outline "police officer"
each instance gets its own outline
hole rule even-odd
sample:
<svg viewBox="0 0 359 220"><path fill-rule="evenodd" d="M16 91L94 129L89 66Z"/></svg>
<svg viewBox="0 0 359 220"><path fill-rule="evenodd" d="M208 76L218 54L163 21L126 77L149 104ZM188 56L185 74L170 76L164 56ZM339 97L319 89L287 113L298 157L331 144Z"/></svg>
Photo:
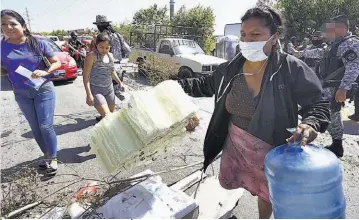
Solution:
<svg viewBox="0 0 359 220"><path fill-rule="evenodd" d="M347 94L356 80L359 74L359 38L349 32L349 20L344 14L331 19L325 26L324 35L330 44L326 49L320 48L302 51L295 51L294 55L298 57L315 58L320 58L319 75L323 82L324 96L330 100L331 100L331 123L328 128L328 130L334 142L327 148L337 155L337 157L342 157L344 152L342 144L342 140L344 131L343 123L341 119L341 115L340 110L347 98Z"/></svg>
<svg viewBox="0 0 359 220"><path fill-rule="evenodd" d="M294 36L292 36L289 41L286 45L284 49L286 53L287 52L289 54L293 54L295 52L295 48L297 45L297 38Z"/></svg>
<svg viewBox="0 0 359 220"><path fill-rule="evenodd" d="M316 31L312 36L311 41L311 45L306 48L307 50L311 50L319 48L321 48L325 49L327 46L327 45L324 41L324 39L320 31ZM316 58L309 58L305 57L304 60L305 63L316 73L318 73L319 69L319 65L320 59Z"/></svg>

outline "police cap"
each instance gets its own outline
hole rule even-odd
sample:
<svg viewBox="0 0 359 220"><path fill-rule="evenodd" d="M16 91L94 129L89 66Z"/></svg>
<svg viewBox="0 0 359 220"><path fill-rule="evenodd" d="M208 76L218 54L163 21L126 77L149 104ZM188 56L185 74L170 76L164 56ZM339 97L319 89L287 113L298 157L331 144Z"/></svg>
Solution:
<svg viewBox="0 0 359 220"><path fill-rule="evenodd" d="M338 16L331 18L330 19L330 23L332 23L345 24L348 28L349 26L349 20L347 16L345 15L338 15Z"/></svg>

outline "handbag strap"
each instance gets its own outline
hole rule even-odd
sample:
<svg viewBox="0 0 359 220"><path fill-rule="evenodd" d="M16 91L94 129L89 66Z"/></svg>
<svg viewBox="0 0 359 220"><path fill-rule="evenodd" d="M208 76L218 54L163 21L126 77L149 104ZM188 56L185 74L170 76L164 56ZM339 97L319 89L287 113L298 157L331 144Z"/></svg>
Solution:
<svg viewBox="0 0 359 220"><path fill-rule="evenodd" d="M46 67L48 70L51 66L51 65L50 61L47 58L47 57L43 55L43 54L39 49L37 46L35 46L33 48L39 56L40 56ZM37 45L38 45L38 38L37 40L34 36Z"/></svg>

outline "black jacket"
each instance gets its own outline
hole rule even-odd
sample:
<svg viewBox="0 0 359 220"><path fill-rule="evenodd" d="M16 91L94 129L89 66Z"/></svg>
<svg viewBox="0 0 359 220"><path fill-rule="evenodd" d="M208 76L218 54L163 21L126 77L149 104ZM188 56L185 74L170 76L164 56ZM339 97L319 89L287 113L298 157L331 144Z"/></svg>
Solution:
<svg viewBox="0 0 359 220"><path fill-rule="evenodd" d="M248 132L273 146L278 146L286 143L286 139L292 135L285 129L295 127L298 125L298 114L302 115L302 122L311 126L317 131L324 133L328 125L330 116L329 109L329 102L322 99L322 89L320 81L316 75L305 63L290 55L285 55L278 52L273 52L270 57L264 74L257 104L256 111L251 121ZM185 79L179 81L185 92L194 97L211 97L215 94L215 107L207 132L204 143L204 168L205 170L217 155L222 151L228 132L228 127L230 120L230 115L226 109L225 104L226 97L231 89L233 78L239 75L238 72L243 65L245 60L240 54L231 61L221 64L213 74L198 78ZM298 112L298 105L302 107Z"/></svg>

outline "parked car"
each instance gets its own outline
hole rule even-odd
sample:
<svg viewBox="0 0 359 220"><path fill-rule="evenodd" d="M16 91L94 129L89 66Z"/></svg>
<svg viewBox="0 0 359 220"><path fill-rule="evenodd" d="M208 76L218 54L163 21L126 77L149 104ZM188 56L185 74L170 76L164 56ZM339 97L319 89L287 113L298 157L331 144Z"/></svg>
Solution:
<svg viewBox="0 0 359 220"><path fill-rule="evenodd" d="M56 71L54 73L52 78L50 79L53 81L63 81L74 80L76 79L78 75L78 71L77 67L76 62L69 54L69 53L62 51L60 47L51 40L47 38L39 36L36 37L43 38L44 38L46 43L52 48L56 55L59 59L61 63L61 67Z"/></svg>

